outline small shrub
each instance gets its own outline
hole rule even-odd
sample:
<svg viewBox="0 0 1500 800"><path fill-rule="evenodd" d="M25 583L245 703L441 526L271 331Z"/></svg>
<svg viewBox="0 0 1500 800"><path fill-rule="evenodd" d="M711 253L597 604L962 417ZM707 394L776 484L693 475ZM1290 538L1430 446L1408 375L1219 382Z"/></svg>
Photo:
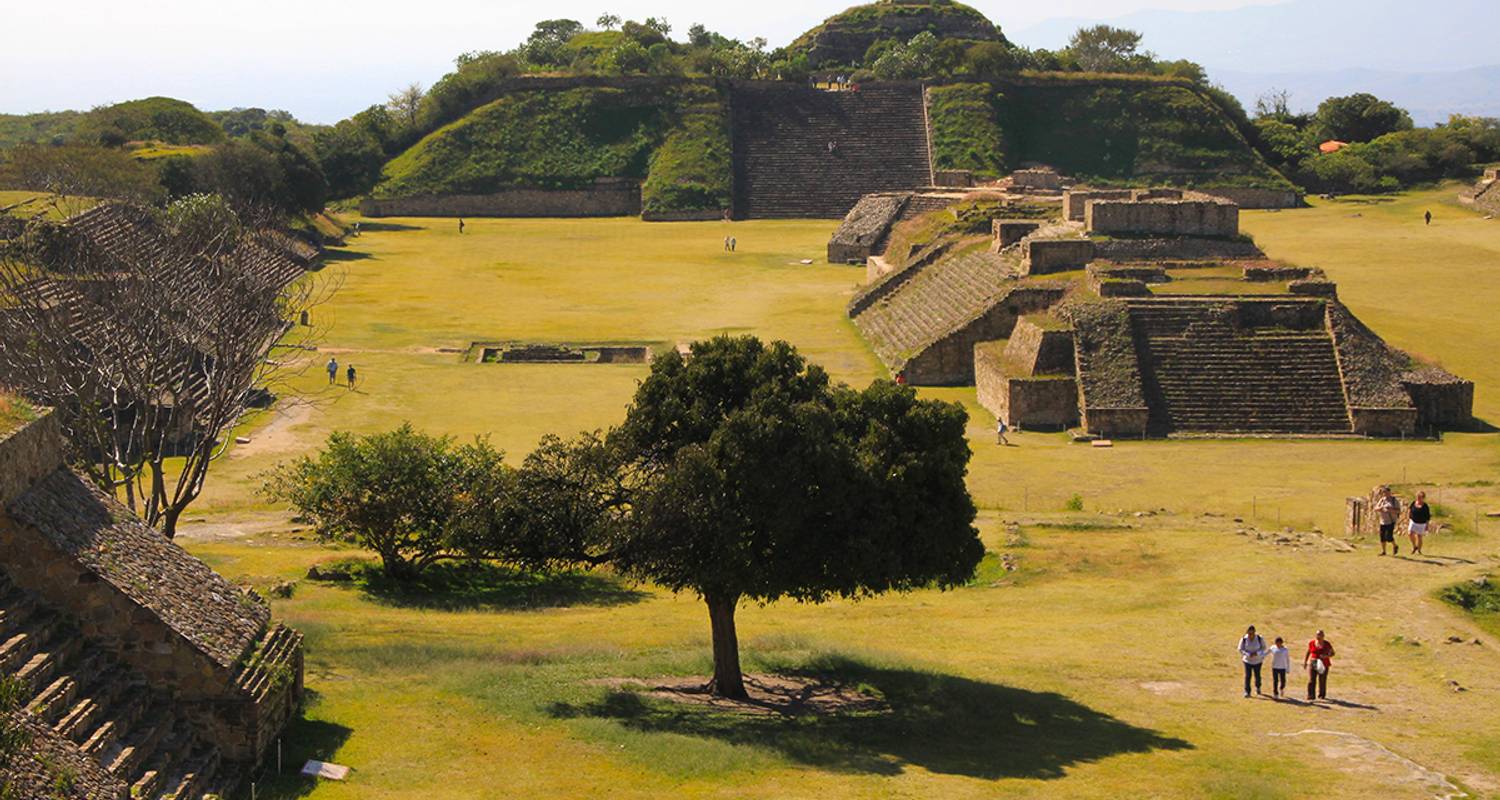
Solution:
<svg viewBox="0 0 1500 800"><path fill-rule="evenodd" d="M1084 510L1084 502L1083 498L1080 494L1074 493L1069 499L1065 505L1065 510L1077 512Z"/></svg>

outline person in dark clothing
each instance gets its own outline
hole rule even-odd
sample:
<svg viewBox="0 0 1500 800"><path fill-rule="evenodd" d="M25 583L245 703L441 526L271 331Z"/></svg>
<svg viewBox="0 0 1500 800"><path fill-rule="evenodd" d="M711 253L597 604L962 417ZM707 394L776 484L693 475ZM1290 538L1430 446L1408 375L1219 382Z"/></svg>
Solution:
<svg viewBox="0 0 1500 800"><path fill-rule="evenodd" d="M1408 529L1409 538L1414 554L1423 554L1424 538L1428 531L1431 518L1431 507L1425 502L1425 492L1418 492L1416 498L1408 507L1408 514L1409 518Z"/></svg>
<svg viewBox="0 0 1500 800"><path fill-rule="evenodd" d="M351 363L347 368L346 372L347 384L348 388L351 390L355 388L356 380L356 369Z"/></svg>
<svg viewBox="0 0 1500 800"><path fill-rule="evenodd" d="M1430 210L1427 210L1424 215L1425 223L1430 226L1432 219L1432 214Z"/></svg>
<svg viewBox="0 0 1500 800"><path fill-rule="evenodd" d="M460 234L463 234L465 230L465 223L463 218L458 218L458 230Z"/></svg>
<svg viewBox="0 0 1500 800"><path fill-rule="evenodd" d="M1311 701L1318 699L1326 699L1327 677L1334 651L1332 644L1326 639L1323 631L1319 630L1309 642L1307 651L1304 657L1304 668L1308 670L1307 700Z"/></svg>
<svg viewBox="0 0 1500 800"><path fill-rule="evenodd" d="M1256 629L1253 625L1248 627L1238 646L1238 651L1242 659L1244 670L1244 695L1247 699L1251 696L1252 678L1255 694L1261 694L1261 685L1262 665L1267 652L1267 647L1263 637L1256 633Z"/></svg>

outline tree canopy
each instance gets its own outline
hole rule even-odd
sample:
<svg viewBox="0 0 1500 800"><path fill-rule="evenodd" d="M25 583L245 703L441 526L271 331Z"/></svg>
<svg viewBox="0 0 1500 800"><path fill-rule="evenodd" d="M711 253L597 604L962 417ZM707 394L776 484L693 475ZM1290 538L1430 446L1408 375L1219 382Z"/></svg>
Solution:
<svg viewBox="0 0 1500 800"><path fill-rule="evenodd" d="M1388 133L1412 129L1413 123L1407 112L1391 103L1367 93L1357 93L1349 96L1328 98L1319 105L1314 119L1323 137L1348 142L1368 142Z"/></svg>
<svg viewBox="0 0 1500 800"><path fill-rule="evenodd" d="M602 435L587 435L567 444L553 438L525 461L516 483L517 517L498 531L505 542L492 548L518 561L609 563L624 574L700 595L708 606L714 649L713 691L729 697L745 697L734 618L740 600L767 602L785 598L808 602L962 583L970 578L984 551L972 523L976 512L963 481L970 453L964 435L967 414L956 404L919 400L911 389L882 380L861 391L832 383L821 368L809 364L786 342L763 343L754 337L720 337L693 345L690 359L670 353L654 361L621 425Z"/></svg>

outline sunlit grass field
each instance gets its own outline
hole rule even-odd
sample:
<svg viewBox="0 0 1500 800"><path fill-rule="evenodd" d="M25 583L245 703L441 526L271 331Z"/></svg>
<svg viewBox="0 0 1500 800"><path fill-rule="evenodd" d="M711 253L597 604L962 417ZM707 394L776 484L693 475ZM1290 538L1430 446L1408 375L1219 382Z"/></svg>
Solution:
<svg viewBox="0 0 1500 800"><path fill-rule="evenodd" d="M887 711L781 718L712 713L614 691L600 681L708 672L707 615L696 598L614 583L607 574L540 583L515 579L456 599L302 580L273 610L306 633L310 706L285 743L288 768L313 755L355 767L344 784L263 775L257 797L377 798L608 797L1298 797L1435 797L1455 786L1477 796L1499 796L1500 626L1470 619L1434 599L1438 588L1480 575L1500 563L1500 522L1475 514L1500 505L1495 486L1500 436L1450 433L1441 443L1283 440L1120 442L1107 451L1074 445L1063 434L1015 434L1016 447L998 448L972 388L923 391L969 408L974 454L969 477L990 556L971 587L830 604L746 606L739 616L747 669L823 675L884 699ZM318 544L255 494L260 471L317 447L331 430L382 431L403 421L464 438L484 434L518 460L546 433L569 434L618 422L644 366L466 364L456 352L476 341L656 341L664 347L725 331L786 339L841 380L860 385L885 373L842 312L864 270L822 263L831 222L647 223L631 220L470 220L462 236L453 220L371 220L318 278L341 287L313 316L320 352L278 351L277 360L302 365L285 387L306 399L251 418L182 528L187 546L227 574L263 585L302 577L310 564L358 555ZM1476 381L1478 415L1500 421L1500 330L1490 312L1500 293L1500 225L1450 203L1454 188L1376 201L1319 202L1310 210L1245 213L1242 224L1273 257L1325 268L1355 312L1388 340ZM1381 481L1428 485L1455 533L1434 538L1430 560L1378 559L1366 541L1353 553L1338 552L1311 531L1341 534L1344 498ZM1315 707L1241 699L1234 643L1248 622L1300 648L1322 626L1340 649L1329 693L1347 704ZM359 369L360 388L328 387L321 366L331 355ZM1085 511L1062 511L1076 494Z"/></svg>

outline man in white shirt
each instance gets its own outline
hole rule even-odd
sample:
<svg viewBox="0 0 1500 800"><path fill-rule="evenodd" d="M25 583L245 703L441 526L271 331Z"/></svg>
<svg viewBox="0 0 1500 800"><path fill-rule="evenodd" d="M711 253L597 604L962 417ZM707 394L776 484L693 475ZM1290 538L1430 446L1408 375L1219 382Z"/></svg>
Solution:
<svg viewBox="0 0 1500 800"><path fill-rule="evenodd" d="M1252 675L1256 695L1261 694L1261 666L1267 652L1267 647L1263 638L1257 634L1254 625L1248 627L1246 632L1240 641L1238 648L1244 667L1244 696L1248 699L1251 695Z"/></svg>

